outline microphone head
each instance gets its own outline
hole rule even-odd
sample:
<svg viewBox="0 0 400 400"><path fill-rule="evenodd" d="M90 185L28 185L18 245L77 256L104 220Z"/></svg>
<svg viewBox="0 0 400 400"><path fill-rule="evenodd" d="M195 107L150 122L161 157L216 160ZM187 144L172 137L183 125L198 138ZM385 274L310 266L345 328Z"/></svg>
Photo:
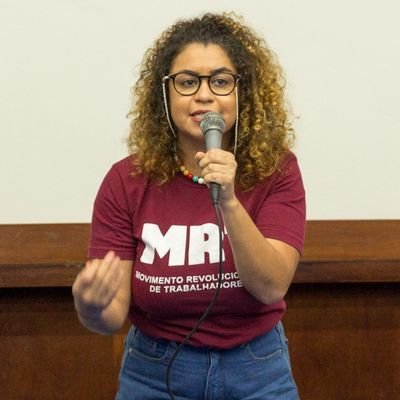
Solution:
<svg viewBox="0 0 400 400"><path fill-rule="evenodd" d="M204 114L201 120L200 125L201 130L204 135L211 129L220 131L222 135L225 129L225 122L222 116L222 115L217 112L216 112L211 111Z"/></svg>

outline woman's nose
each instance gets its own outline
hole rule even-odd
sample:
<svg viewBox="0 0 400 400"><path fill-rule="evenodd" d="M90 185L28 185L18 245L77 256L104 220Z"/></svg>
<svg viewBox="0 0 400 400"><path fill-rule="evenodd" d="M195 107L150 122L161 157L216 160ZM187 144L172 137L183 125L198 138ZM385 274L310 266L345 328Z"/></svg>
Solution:
<svg viewBox="0 0 400 400"><path fill-rule="evenodd" d="M208 77L204 77L200 79L200 86L198 90L195 94L195 96L198 100L203 101L208 101L213 98L213 94L210 89L208 82Z"/></svg>

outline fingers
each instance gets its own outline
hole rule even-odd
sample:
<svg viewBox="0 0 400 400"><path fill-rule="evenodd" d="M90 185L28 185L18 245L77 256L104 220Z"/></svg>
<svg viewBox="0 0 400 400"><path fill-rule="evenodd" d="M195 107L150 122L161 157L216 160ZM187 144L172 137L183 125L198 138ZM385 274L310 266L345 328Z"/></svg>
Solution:
<svg viewBox="0 0 400 400"><path fill-rule="evenodd" d="M94 288L96 291L97 296L100 301L104 306L109 304L113 299L121 284L123 276L123 271L120 267L120 260L118 256L113 255L113 257L106 260L101 265L99 269L101 276L96 276L96 280L97 284Z"/></svg>
<svg viewBox="0 0 400 400"><path fill-rule="evenodd" d="M195 158L202 170L201 174L206 183L214 182L219 184L223 187L227 185L233 185L235 179L237 164L233 154L229 152L219 149L211 149L206 153L200 152L196 153Z"/></svg>
<svg viewBox="0 0 400 400"><path fill-rule="evenodd" d="M124 276L124 272L120 267L120 258L111 251L106 254L103 260L99 259L89 260L83 269L78 275L73 285L72 291L79 308L84 312L99 312L107 306L112 301L121 285Z"/></svg>
<svg viewBox="0 0 400 400"><path fill-rule="evenodd" d="M109 283L112 279L118 267L120 259L115 254L113 251L109 251L106 255L103 260L96 259L91 262L88 273L91 277L91 283L94 290L99 290L103 286Z"/></svg>
<svg viewBox="0 0 400 400"><path fill-rule="evenodd" d="M199 161L204 158L206 154L207 153L202 152L198 152L195 154L195 158L197 162L201 162Z"/></svg>
<svg viewBox="0 0 400 400"><path fill-rule="evenodd" d="M88 260L83 270L79 273L77 281L76 280L77 287L84 288L90 286L94 288L100 284L102 277L106 274L107 270L112 262L114 258L114 252L108 252L102 261L101 259Z"/></svg>

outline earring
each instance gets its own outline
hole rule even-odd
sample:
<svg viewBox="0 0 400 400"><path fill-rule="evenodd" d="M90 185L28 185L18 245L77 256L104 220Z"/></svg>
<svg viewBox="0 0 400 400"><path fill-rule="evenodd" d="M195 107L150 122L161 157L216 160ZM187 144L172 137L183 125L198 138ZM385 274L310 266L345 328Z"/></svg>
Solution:
<svg viewBox="0 0 400 400"><path fill-rule="evenodd" d="M172 125L171 119L170 118L168 106L167 101L166 89L165 85L165 81L163 80L162 82L163 98L164 105L166 113L167 120L172 133L175 138L177 137L177 136Z"/></svg>

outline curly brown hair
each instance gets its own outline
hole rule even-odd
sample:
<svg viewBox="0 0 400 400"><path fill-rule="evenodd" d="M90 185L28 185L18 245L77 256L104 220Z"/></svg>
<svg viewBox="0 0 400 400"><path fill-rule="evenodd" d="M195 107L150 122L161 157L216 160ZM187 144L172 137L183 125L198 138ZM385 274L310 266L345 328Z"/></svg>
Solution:
<svg viewBox="0 0 400 400"><path fill-rule="evenodd" d="M162 184L177 174L176 155L176 138L169 127L163 102L162 85L162 78L170 72L170 68L177 55L188 45L192 43L215 44L221 46L227 53L240 75L239 100L239 129L236 155L237 165L237 184L243 190L248 190L275 171L282 155L288 151L293 143L294 133L289 120L284 94L285 82L284 75L275 55L268 47L263 39L244 23L242 18L231 12L219 14L208 13L198 18L180 20L164 32L151 48L147 50L140 71L139 78L132 90L134 105L128 116L132 117L128 145L130 154L135 154L134 160L138 171Z"/></svg>

